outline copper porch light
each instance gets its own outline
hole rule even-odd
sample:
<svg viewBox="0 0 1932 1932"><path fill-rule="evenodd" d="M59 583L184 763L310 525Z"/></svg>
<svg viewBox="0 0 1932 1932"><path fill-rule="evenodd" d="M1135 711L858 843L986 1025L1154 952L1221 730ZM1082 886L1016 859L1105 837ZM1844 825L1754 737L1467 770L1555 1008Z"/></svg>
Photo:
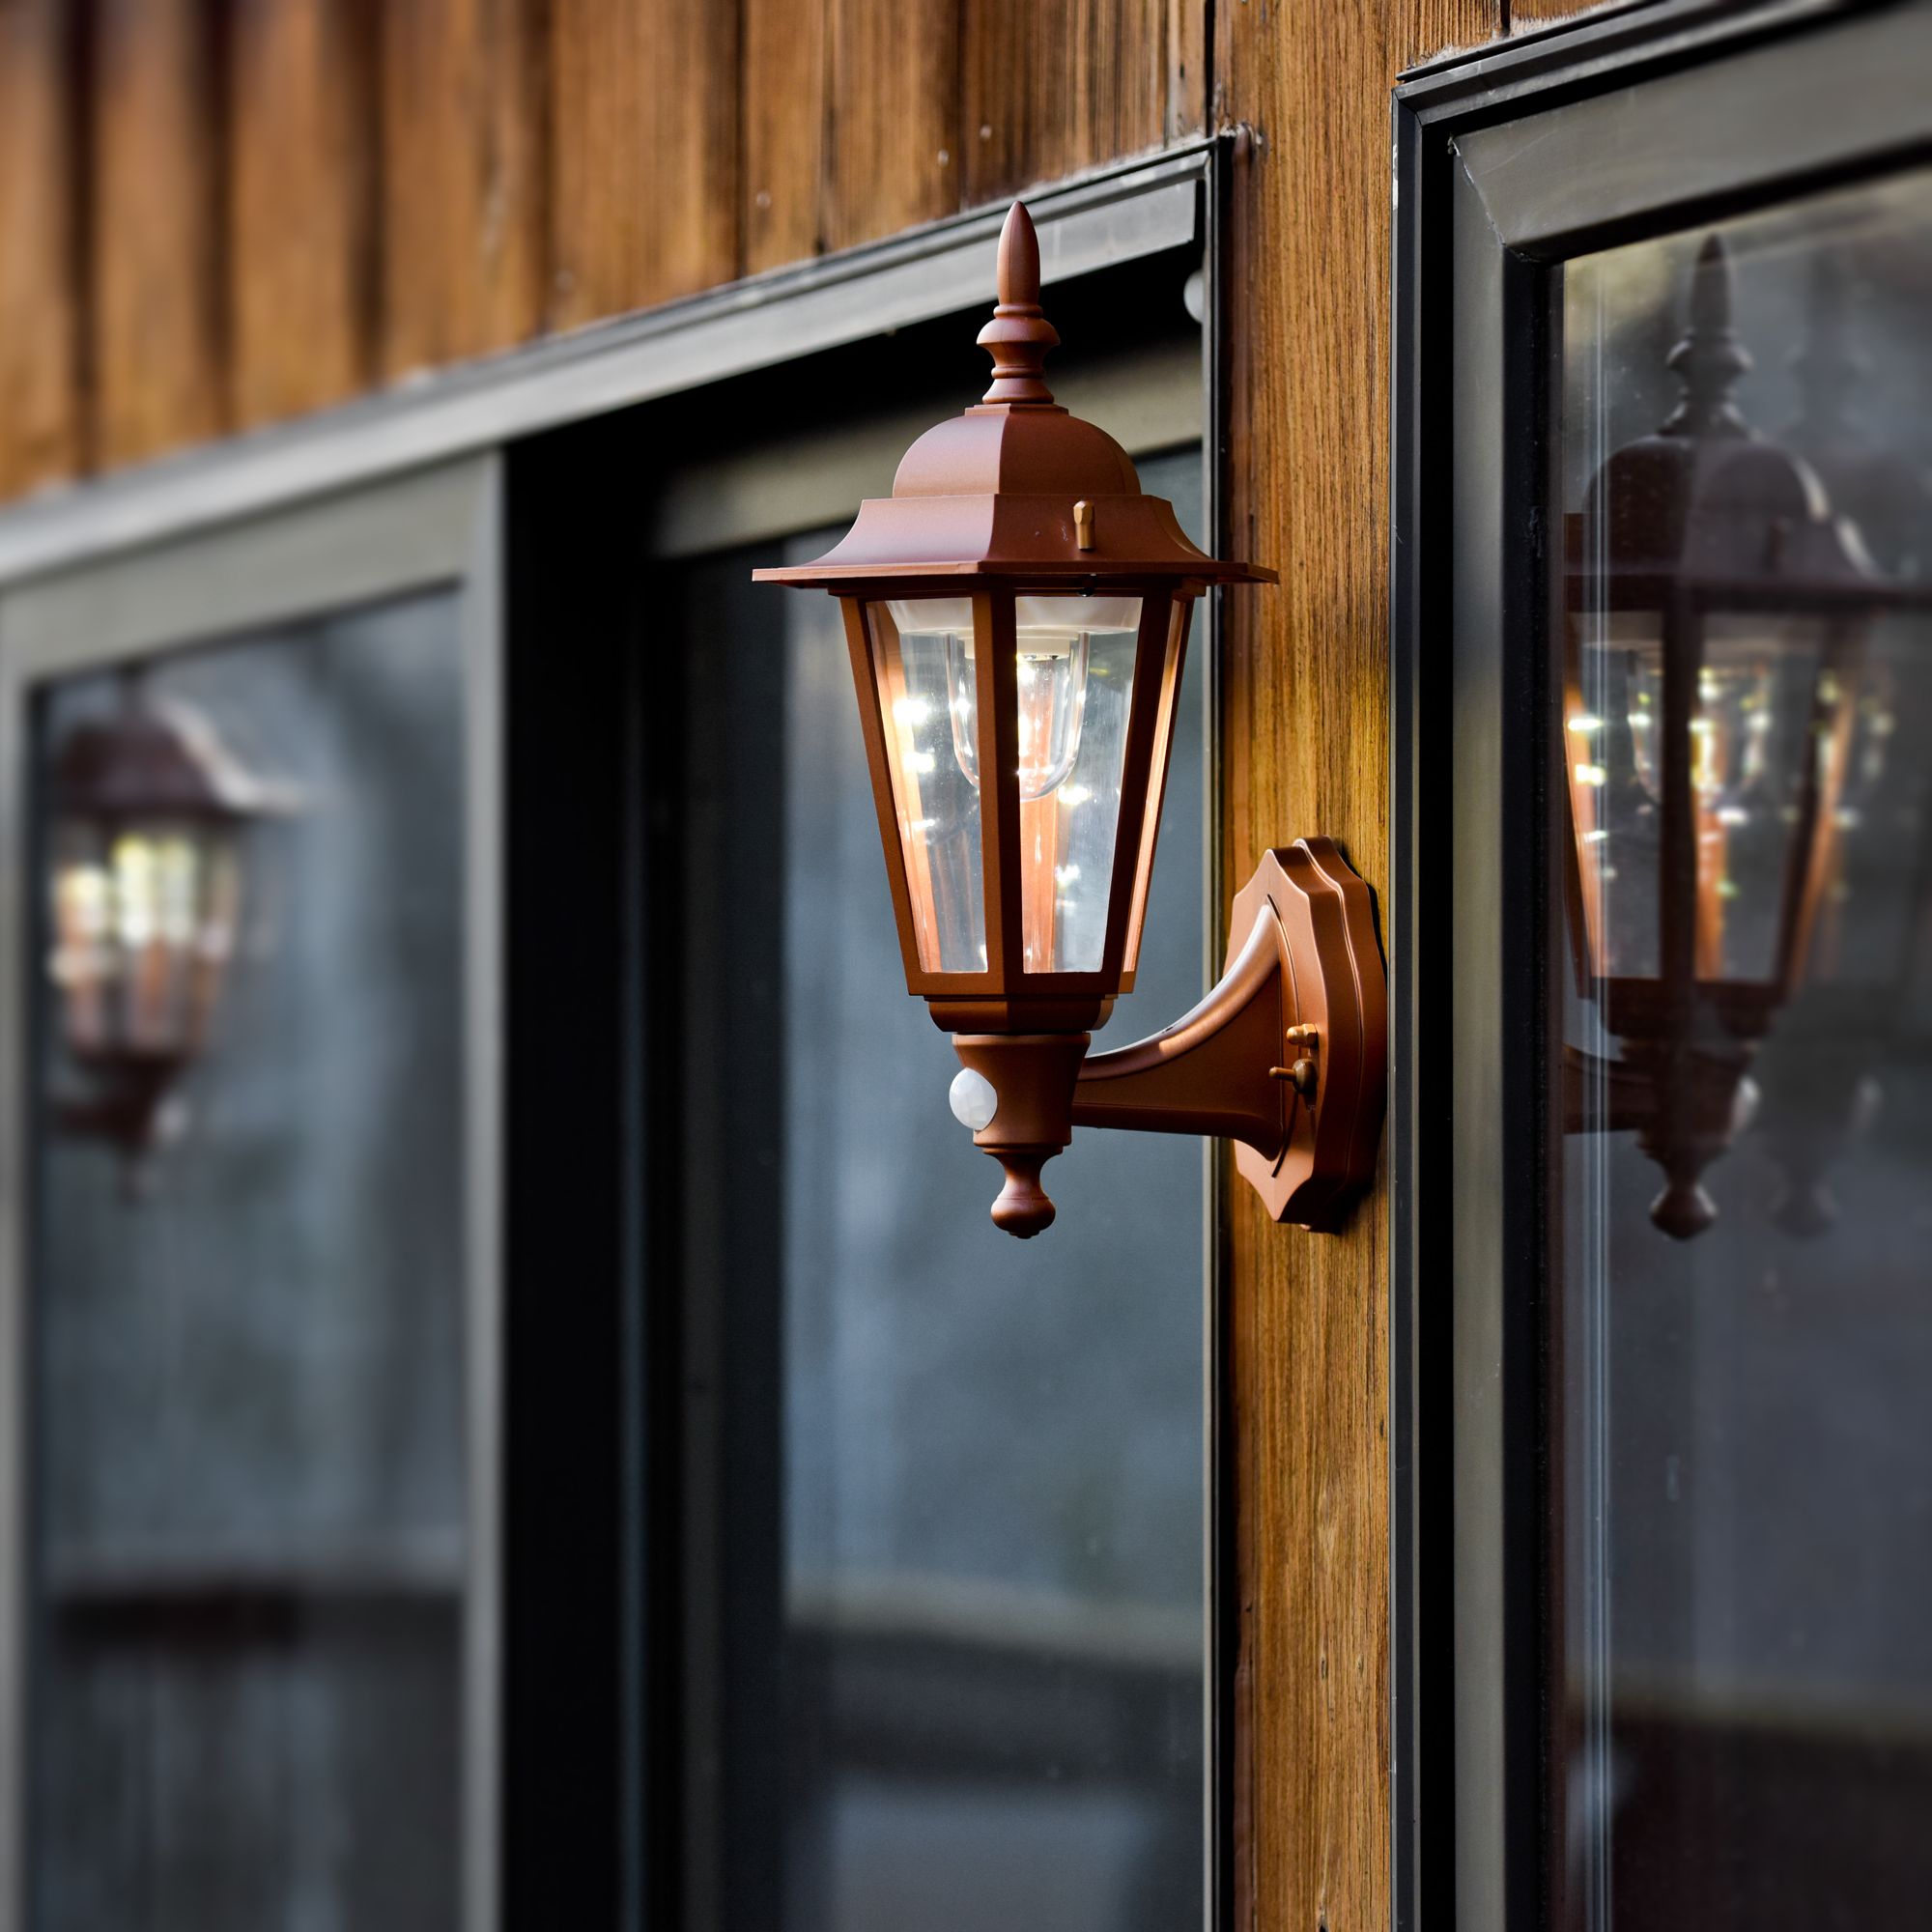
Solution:
<svg viewBox="0 0 1932 1932"><path fill-rule="evenodd" d="M1662 429L1614 452L1591 483L1583 511L1566 518L1568 645L1562 753L1571 810L1571 901L1579 990L1622 1046L1616 1060L1570 1049L1566 1115L1571 1130L1633 1128L1666 1179L1651 1216L1664 1233L1688 1239L1717 1215L1700 1178L1747 1112L1746 1075L1779 1009L1791 999L1809 956L1820 895L1830 875L1866 634L1874 617L1913 593L1880 576L1804 462L1745 425L1728 393L1751 362L1732 332L1729 269L1720 241L1708 239L1692 271L1689 329L1668 358L1684 396Z"/></svg>
<svg viewBox="0 0 1932 1932"><path fill-rule="evenodd" d="M242 837L249 822L275 806L270 792L231 755L205 718L185 705L156 698L137 672L125 677L116 710L71 727L55 752L50 789L50 977L63 1042L95 1092L59 1104L56 1121L67 1131L104 1137L123 1149L131 1181L141 1179L146 1158L180 1120L173 1090L207 1044L238 930L242 881Z"/></svg>
<svg viewBox="0 0 1932 1932"><path fill-rule="evenodd" d="M1209 584L1273 581L1274 572L1207 556L1183 535L1167 502L1142 494L1133 465L1113 439L1056 405L1041 371L1058 335L1040 310L1038 243L1025 208L1015 204L1000 239L997 309L978 340L991 352L995 378L981 402L924 434L901 460L891 498L867 500L847 537L814 564L756 572L759 580L831 591L841 603L907 983L952 1039L964 1069L954 1082L953 1109L1007 1174L992 1218L1009 1234L1034 1236L1054 1218L1038 1174L1079 1124L1234 1136L1239 1164L1277 1218L1329 1227L1347 1194L1371 1177L1384 1099L1385 990L1367 889L1327 839L1272 852L1237 900L1225 978L1191 1014L1140 1044L1089 1059L1091 1033L1133 985L1190 619Z"/></svg>

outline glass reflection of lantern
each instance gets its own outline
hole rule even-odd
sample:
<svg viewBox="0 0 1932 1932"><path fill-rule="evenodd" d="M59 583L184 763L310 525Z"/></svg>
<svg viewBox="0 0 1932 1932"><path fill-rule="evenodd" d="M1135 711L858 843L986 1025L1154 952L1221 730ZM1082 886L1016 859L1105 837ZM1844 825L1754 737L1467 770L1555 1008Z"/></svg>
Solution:
<svg viewBox="0 0 1932 1932"><path fill-rule="evenodd" d="M1837 1209L1827 1176L1880 1110L1884 1065L1895 1044L1932 907L1932 775L1913 751L1932 733L1932 639L1927 636L1926 560L1932 558L1932 477L1910 456L1872 435L1857 408L1871 366L1854 342L1854 257L1822 248L1811 257L1804 340L1789 360L1800 405L1783 438L1822 481L1833 513L1850 520L1879 568L1889 575L1888 606L1868 633L1844 740L1843 773L1834 805L1830 853L1799 994L1761 1065L1762 1103L1754 1126L1783 1177L1772 1216L1788 1234L1816 1236L1835 1224Z"/></svg>
<svg viewBox="0 0 1932 1932"><path fill-rule="evenodd" d="M129 1157L130 1173L180 1120L170 1095L183 1072L205 1048L237 934L242 892L241 832L270 804L263 787L227 753L206 719L186 706L157 699L130 675L114 713L73 725L55 751L50 787L50 973L62 1041L96 1090L93 1097L61 1105L58 1120L70 1131L100 1135L119 1144Z"/></svg>
<svg viewBox="0 0 1932 1932"><path fill-rule="evenodd" d="M1571 1054L1570 1126L1633 1127L1667 1180L1651 1212L1658 1226L1680 1238L1699 1233L1716 1216L1701 1173L1732 1140L1750 1061L1806 962L1845 776L1863 636L1889 591L1802 461L1747 429L1727 394L1749 361L1731 329L1729 266L1716 237L1704 243L1692 275L1689 330L1668 358L1685 394L1662 430L1615 451L1593 481L1582 513L1567 519L1568 663L1563 752L1575 836L1572 901L1582 989L1623 1047L1616 1062Z"/></svg>
<svg viewBox="0 0 1932 1932"><path fill-rule="evenodd" d="M963 1061L953 1109L1008 1174L993 1219L1009 1233L1037 1234L1054 1215L1037 1175L1078 1123L1236 1135L1243 1163L1278 1216L1317 1222L1372 1171L1381 1110L1381 976L1367 891L1326 840L1274 854L1236 910L1235 966L1200 1009L1155 1040L1088 1061L1089 1033L1133 984L1191 614L1208 585L1272 579L1273 573L1208 557L1183 535L1168 503L1142 494L1132 464L1112 438L1053 403L1042 361L1059 337L1040 310L1038 243L1025 209L1015 206L1000 240L998 307L979 340L992 352L995 379L981 403L922 436L900 463L892 497L866 501L849 535L815 564L756 573L763 580L833 592L841 601L905 974Z"/></svg>

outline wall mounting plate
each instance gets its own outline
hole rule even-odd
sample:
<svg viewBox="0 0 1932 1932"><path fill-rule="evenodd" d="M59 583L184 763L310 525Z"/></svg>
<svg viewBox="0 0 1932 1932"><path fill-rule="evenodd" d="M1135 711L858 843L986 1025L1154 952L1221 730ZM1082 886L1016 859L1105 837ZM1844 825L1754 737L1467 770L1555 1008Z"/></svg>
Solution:
<svg viewBox="0 0 1932 1932"><path fill-rule="evenodd" d="M1259 920L1274 926L1282 965L1282 1054L1273 1070L1287 1110L1278 1152L1239 1140L1236 1144L1236 1170L1257 1189L1272 1218L1319 1231L1333 1230L1350 1198L1373 1181L1386 1103L1388 998L1370 892L1332 839L1313 837L1268 852L1235 902L1229 952L1243 944ZM1312 1059L1313 1072L1296 1070Z"/></svg>
<svg viewBox="0 0 1932 1932"><path fill-rule="evenodd" d="M1226 1136L1236 1143L1236 1164L1275 1218L1322 1232L1334 1229L1350 1198L1373 1182L1387 1093L1386 983L1369 891L1331 839L1314 837L1268 852L1235 903L1226 968L1218 983L1196 1008L1160 1033L1122 1048L1088 1057L1078 1070L1066 1118L1075 1125ZM1029 1117L1026 1125L1037 1145L1065 1145L1057 1115L1046 1125ZM999 1140L998 1126L977 1138L989 1149Z"/></svg>

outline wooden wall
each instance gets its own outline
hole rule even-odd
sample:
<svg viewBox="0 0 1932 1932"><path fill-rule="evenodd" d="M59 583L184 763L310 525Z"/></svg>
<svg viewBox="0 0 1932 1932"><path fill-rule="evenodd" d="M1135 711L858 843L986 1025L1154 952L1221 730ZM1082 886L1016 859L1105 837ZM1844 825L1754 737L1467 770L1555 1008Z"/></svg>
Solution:
<svg viewBox="0 0 1932 1932"><path fill-rule="evenodd" d="M412 372L885 234L1206 127L1236 129L1235 510L1245 550L1282 570L1280 589L1238 596L1230 622L1225 814L1233 884L1264 845L1315 830L1337 836L1372 884L1385 878L1389 83L1406 64L1509 30L1501 0L0 0L0 496L312 409ZM1369 1932L1387 1923L1387 1265L1379 1194L1334 1238L1274 1230L1240 1187L1233 1200L1236 1482L1243 1564L1239 1882L1244 1924L1293 1932Z"/></svg>
<svg viewBox="0 0 1932 1932"><path fill-rule="evenodd" d="M1403 68L1444 48L1489 40L1503 26L1492 0L1383 0L1375 7L1248 2L1215 10L1215 99L1237 133L1234 214L1231 510L1237 543L1281 572L1280 585L1229 599L1224 679L1224 825L1227 881L1244 881L1263 848L1310 832L1333 836L1379 895L1388 849L1388 408L1391 169L1388 87ZM1234 1183L1231 1335L1241 1579L1236 1870L1240 1932L1379 1932L1389 1924L1388 1711L1388 1269L1386 1176L1338 1236L1290 1235L1266 1220L1250 1189Z"/></svg>
<svg viewBox="0 0 1932 1932"><path fill-rule="evenodd" d="M1207 0L0 0L0 497L301 412L413 373L877 237L1205 127Z"/></svg>

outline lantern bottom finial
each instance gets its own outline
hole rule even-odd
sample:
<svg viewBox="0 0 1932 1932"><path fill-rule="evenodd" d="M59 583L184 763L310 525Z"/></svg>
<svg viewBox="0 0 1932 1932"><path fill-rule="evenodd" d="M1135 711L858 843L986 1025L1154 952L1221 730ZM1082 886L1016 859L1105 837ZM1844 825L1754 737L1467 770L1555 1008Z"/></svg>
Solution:
<svg viewBox="0 0 1932 1932"><path fill-rule="evenodd" d="M1000 1155L1007 1182L990 1208L991 1219L1004 1232L1018 1238L1029 1238L1044 1231L1056 1218L1056 1208L1040 1184L1040 1169L1060 1149L1046 1149L1034 1153L1009 1149Z"/></svg>

